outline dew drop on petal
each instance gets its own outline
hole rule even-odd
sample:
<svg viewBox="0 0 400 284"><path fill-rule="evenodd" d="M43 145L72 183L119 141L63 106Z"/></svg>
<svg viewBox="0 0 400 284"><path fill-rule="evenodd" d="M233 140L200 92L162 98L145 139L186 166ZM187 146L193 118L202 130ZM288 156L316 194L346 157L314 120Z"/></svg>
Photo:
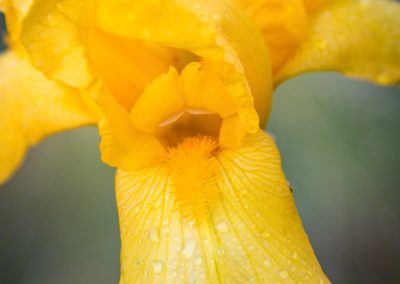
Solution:
<svg viewBox="0 0 400 284"><path fill-rule="evenodd" d="M201 265L202 263L202 258L199 256L198 255L195 259L195 264L197 265Z"/></svg>
<svg viewBox="0 0 400 284"><path fill-rule="evenodd" d="M158 260L154 261L153 262L153 269L154 273L158 274L159 273L162 271L163 267L163 262Z"/></svg>
<svg viewBox="0 0 400 284"><path fill-rule="evenodd" d="M216 225L216 229L221 232L225 232L224 233L229 231L229 225L225 222L223 221L221 222Z"/></svg>
<svg viewBox="0 0 400 284"><path fill-rule="evenodd" d="M156 242L156 243L160 241L158 233L158 230L156 228L152 228L149 233L150 239L152 242Z"/></svg>
<svg viewBox="0 0 400 284"><path fill-rule="evenodd" d="M288 274L286 270L283 270L279 272L279 276L283 279L286 279L288 276Z"/></svg>
<svg viewBox="0 0 400 284"><path fill-rule="evenodd" d="M188 239L185 243L185 244L182 250L182 254L183 258L187 259L191 257L192 256L195 249L196 243L197 242L193 239Z"/></svg>
<svg viewBox="0 0 400 284"><path fill-rule="evenodd" d="M267 268L270 268L271 267L271 263L269 259L265 259L263 263Z"/></svg>

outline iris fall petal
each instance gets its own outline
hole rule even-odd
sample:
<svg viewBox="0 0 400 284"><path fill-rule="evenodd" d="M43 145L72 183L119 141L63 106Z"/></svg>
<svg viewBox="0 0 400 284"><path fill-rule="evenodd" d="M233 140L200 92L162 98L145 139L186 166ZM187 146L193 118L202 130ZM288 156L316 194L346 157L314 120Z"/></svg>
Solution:
<svg viewBox="0 0 400 284"><path fill-rule="evenodd" d="M174 176L174 170L164 164L129 172L119 170L116 180L117 199L120 222L122 247L121 254L121 283L211 283L329 283L315 257L299 218L286 180L282 172L279 155L271 138L261 131L248 136L243 146L235 150L223 150L212 157L209 166L215 170L215 175L206 188L196 188L199 192L190 192L193 196L179 195L180 185L175 186L182 175ZM189 210L194 210L194 216L184 214ZM196 154L190 153L190 158ZM184 171L196 170L192 168Z"/></svg>

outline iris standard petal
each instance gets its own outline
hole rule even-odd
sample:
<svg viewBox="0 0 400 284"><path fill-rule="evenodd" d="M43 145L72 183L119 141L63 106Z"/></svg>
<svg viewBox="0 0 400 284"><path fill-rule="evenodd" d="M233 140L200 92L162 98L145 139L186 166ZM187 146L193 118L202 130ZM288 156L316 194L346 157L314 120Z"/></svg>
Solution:
<svg viewBox="0 0 400 284"><path fill-rule="evenodd" d="M156 162L160 159L163 152L163 148L156 138L149 134L145 133L133 128L129 118L129 114L115 99L112 95L105 91L100 94L99 105L103 109L104 115L99 124L99 131L101 138L100 151L103 162L120 169L128 170L143 167L143 165L152 164Z"/></svg>
<svg viewBox="0 0 400 284"><path fill-rule="evenodd" d="M302 0L239 0L240 3L261 31L267 44L269 50L274 72L276 72L293 54L301 42L307 36L308 30L308 17L306 9Z"/></svg>
<svg viewBox="0 0 400 284"><path fill-rule="evenodd" d="M95 118L87 109L79 94L71 89L48 79L30 65L28 59L16 52L9 52L0 55L0 174L0 183L5 182L16 169L20 165L27 147L38 142L43 137L56 132L95 123Z"/></svg>
<svg viewBox="0 0 400 284"><path fill-rule="evenodd" d="M397 1L387 0L339 0L323 6L312 16L309 34L294 55L279 72L275 79L279 82L301 73L315 71L337 71L349 76L372 81L381 84L392 84L400 82L400 5Z"/></svg>
<svg viewBox="0 0 400 284"><path fill-rule="evenodd" d="M315 257L295 208L293 198L281 169L279 154L271 138L261 131L247 137L244 144L239 149L214 152L213 143L197 138L184 142L174 150L173 155L162 164L131 172L119 171L116 180L116 186L122 244L121 255L121 283L288 283L329 283ZM183 164L191 167L182 169ZM193 179L198 179L196 183L192 183ZM208 150L208 155L201 157ZM173 165L168 163L174 161Z"/></svg>
<svg viewBox="0 0 400 284"><path fill-rule="evenodd" d="M255 121L253 131L258 130L256 111L251 110L254 98L255 106L263 123L267 118L271 102L271 71L267 51L261 35L251 21L235 1L229 0L188 0L158 1L98 0L98 19L100 27L107 32L130 38L138 39L191 52L201 58L223 62L230 66L223 74L225 82L229 80L234 91L234 99L238 106L238 112L241 119Z"/></svg>
<svg viewBox="0 0 400 284"><path fill-rule="evenodd" d="M28 14L25 18L23 22L21 34L21 40L26 50L30 56L34 66L52 79L59 80L72 87L79 88L84 88L94 81L94 77L91 69L90 69L85 47L89 25L88 23L94 10L90 1L70 0L39 0L34 2Z"/></svg>

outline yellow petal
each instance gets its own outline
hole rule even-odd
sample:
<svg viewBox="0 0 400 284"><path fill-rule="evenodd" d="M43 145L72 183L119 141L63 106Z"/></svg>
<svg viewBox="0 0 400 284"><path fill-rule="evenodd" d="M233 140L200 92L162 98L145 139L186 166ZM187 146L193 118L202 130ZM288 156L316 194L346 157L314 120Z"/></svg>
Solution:
<svg viewBox="0 0 400 284"><path fill-rule="evenodd" d="M203 64L197 62L193 62L184 69L181 74L185 99L186 104L195 110L206 110L212 113L217 113L223 118L227 117L235 113L236 109L235 105L230 93L227 90L221 79L220 72L220 66L213 66L210 61Z"/></svg>
<svg viewBox="0 0 400 284"><path fill-rule="evenodd" d="M324 5L329 3L336 0L303 0L305 7L310 14L316 11L316 10Z"/></svg>
<svg viewBox="0 0 400 284"><path fill-rule="evenodd" d="M89 32L87 49L93 69L96 74L104 83L113 95L127 110L130 110L138 97L143 91L146 85L150 83L155 78L162 73L167 72L174 58L174 53L170 50L166 48L156 47L139 40L118 36L104 32L98 29L92 28Z"/></svg>
<svg viewBox="0 0 400 284"><path fill-rule="evenodd" d="M30 65L28 60L13 52L4 53L0 58L0 171L0 183L4 182L16 169L20 165L27 147L38 142L42 137L52 134L56 132L89 124L95 122L94 118L87 110L83 101L81 100L80 95L71 89L49 80Z"/></svg>
<svg viewBox="0 0 400 284"><path fill-rule="evenodd" d="M299 283L329 283L315 257L295 208L293 198L281 169L280 158L271 138L261 131L248 137L242 147L236 150L223 150L214 157L206 156L198 163L193 163L193 157L198 157L199 152L213 149L212 143L207 143L197 149L192 139L187 149L176 148L173 158L188 159L176 165L178 171L176 176L173 169L163 164L132 172L119 171L116 180L116 188L121 234L121 283ZM186 192L179 195L177 191L186 186L181 179L182 175L189 179L196 179L200 176L190 176L191 172L199 173L201 177L208 180L206 189L189 182L194 188L185 188ZM197 218L192 219L183 213L192 208ZM186 158L183 152L192 148L193 152L187 153ZM192 166L188 168L181 165Z"/></svg>
<svg viewBox="0 0 400 284"><path fill-rule="evenodd" d="M242 123L238 115L236 106L231 95L232 84L224 85L221 79L220 66L208 61L203 63L193 62L187 65L180 75L175 68L171 67L169 72L161 75L148 85L141 96L137 99L129 113L124 106L119 104L114 96L106 92L102 94L99 103L104 112L104 119L100 125L102 140L101 148L103 160L111 165L121 169L137 169L161 160L162 146L166 150L188 136L195 135L209 135L221 139L221 148L238 148L241 144L244 136L252 126L253 121Z"/></svg>
<svg viewBox="0 0 400 284"><path fill-rule="evenodd" d="M246 133L243 128L241 122L240 124L239 119L237 115L233 115L223 120L221 126L219 136L219 143L222 148L235 149L241 146L246 135Z"/></svg>
<svg viewBox="0 0 400 284"><path fill-rule="evenodd" d="M391 84L400 82L400 4L390 0L338 0L324 6L313 15L310 32L307 38L293 57L278 73L276 80L280 82L288 78L304 72L330 70L340 72L352 77L371 80L380 84Z"/></svg>
<svg viewBox="0 0 400 284"><path fill-rule="evenodd" d="M158 125L163 121L171 117L184 111L184 100L179 75L175 69L171 68L168 73L159 77L152 82L146 89L135 104L131 111L131 119L132 125L137 129L149 133L153 133Z"/></svg>
<svg viewBox="0 0 400 284"><path fill-rule="evenodd" d="M87 1L47 0L40 0L34 2L28 14L24 20L21 33L21 40L26 50L30 55L33 65L44 73L49 77L63 82L72 87L83 88L88 86L93 80L93 75L90 70L85 48L86 35L89 15L92 11L88 8Z"/></svg>
<svg viewBox="0 0 400 284"><path fill-rule="evenodd" d="M8 38L7 43L14 48L18 47L20 43L19 38L22 22L28 11L32 3L32 0L5 0L0 2L0 10L5 14L8 34Z"/></svg>
<svg viewBox="0 0 400 284"><path fill-rule="evenodd" d="M258 113L263 122L268 115L271 97L270 67L263 39L248 17L243 13L238 5L232 0L222 0L218 1L210 0L186 0L160 1L98 0L98 20L100 25L105 31L122 36L151 42L161 45L189 51L199 56L210 60L225 62L229 67L226 72L224 80L235 86L234 99L239 109L239 116L243 121L249 120L258 121L253 107L253 95ZM252 128L255 132L258 128L258 124L254 123Z"/></svg>
<svg viewBox="0 0 400 284"><path fill-rule="evenodd" d="M101 140L100 149L103 162L115 167L126 170L133 170L157 162L160 158L163 152L163 148L156 138L149 134L145 133L133 128L129 119L129 113L106 91L102 92L98 103L104 112L104 116L99 124L99 129Z"/></svg>
<svg viewBox="0 0 400 284"><path fill-rule="evenodd" d="M240 0L240 2L244 8L251 17L257 26L262 32L270 53L274 71L278 70L292 55L298 47L302 40L307 36L308 28L308 16L302 0Z"/></svg>

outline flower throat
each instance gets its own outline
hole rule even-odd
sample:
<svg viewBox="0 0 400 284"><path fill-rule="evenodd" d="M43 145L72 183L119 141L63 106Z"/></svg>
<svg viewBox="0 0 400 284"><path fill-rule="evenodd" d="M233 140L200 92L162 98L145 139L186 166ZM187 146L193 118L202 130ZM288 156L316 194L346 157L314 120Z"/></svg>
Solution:
<svg viewBox="0 0 400 284"><path fill-rule="evenodd" d="M169 148L166 154L166 162L171 174L172 194L175 200L175 208L182 216L184 220L191 221L200 221L215 204L218 200L219 194L216 183L216 179L219 169L217 159L215 157L219 150L218 143L216 139L211 136L204 136L198 135L184 138L182 142L176 146Z"/></svg>

